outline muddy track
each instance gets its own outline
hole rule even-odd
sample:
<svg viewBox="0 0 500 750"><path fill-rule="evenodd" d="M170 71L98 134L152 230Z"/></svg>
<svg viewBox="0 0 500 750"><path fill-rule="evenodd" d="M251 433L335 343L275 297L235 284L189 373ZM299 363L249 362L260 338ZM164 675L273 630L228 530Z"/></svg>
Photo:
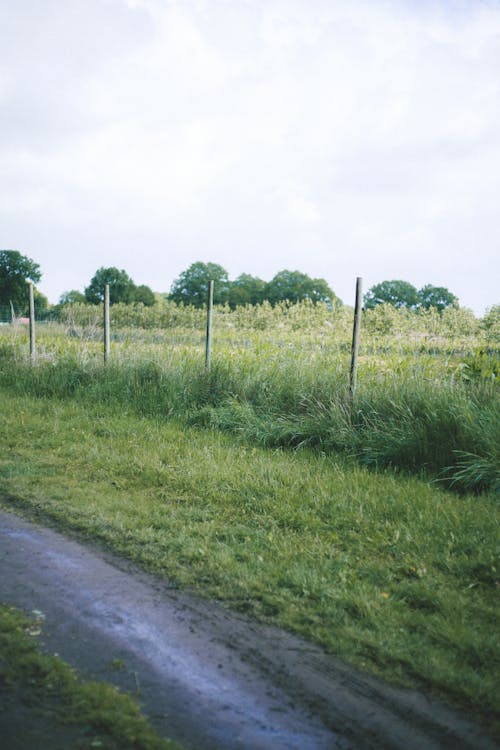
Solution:
<svg viewBox="0 0 500 750"><path fill-rule="evenodd" d="M431 750L440 748L493 750L499 746L471 721L433 700L412 691L395 689L342 663L311 644L275 628L260 625L221 606L175 590L162 581L138 571L127 562L29 522L13 514L0 512L0 601L28 610L39 609L46 615L42 644L48 651L56 652L88 678L106 679L137 695L157 730L197 750L225 749L272 750L377 749ZM125 666L117 671L110 671L111 660L121 660Z"/></svg>

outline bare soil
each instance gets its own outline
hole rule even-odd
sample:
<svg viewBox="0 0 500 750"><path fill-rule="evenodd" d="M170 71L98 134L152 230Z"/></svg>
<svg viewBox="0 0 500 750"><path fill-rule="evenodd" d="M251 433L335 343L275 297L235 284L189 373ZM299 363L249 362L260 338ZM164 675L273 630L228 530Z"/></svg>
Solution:
<svg viewBox="0 0 500 750"><path fill-rule="evenodd" d="M145 713L159 732L197 750L266 750L387 749L425 750L444 749L493 750L499 746L468 718L429 698L413 691L394 688L339 661L316 646L279 629L259 624L220 605L171 588L166 582L140 572L127 561L6 512L0 512L0 601L28 611L39 610L46 615L41 644L48 652L57 653L88 679L104 679L137 696ZM21 698L9 697L9 702L0 713L0 735L4 750L50 750L58 744L50 726L27 722Z"/></svg>

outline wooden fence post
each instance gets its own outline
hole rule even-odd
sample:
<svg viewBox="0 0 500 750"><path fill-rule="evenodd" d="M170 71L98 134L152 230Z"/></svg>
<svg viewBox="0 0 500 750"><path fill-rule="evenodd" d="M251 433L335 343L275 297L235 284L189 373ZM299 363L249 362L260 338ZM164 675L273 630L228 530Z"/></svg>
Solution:
<svg viewBox="0 0 500 750"><path fill-rule="evenodd" d="M350 378L350 397L352 402L354 398L357 382L357 373L358 357L360 337L360 330L362 307L362 278L358 277L356 281L356 294L354 315L353 332L351 355Z"/></svg>
<svg viewBox="0 0 500 750"><path fill-rule="evenodd" d="M30 350L30 358L32 363L34 363L36 359L35 323L34 293L34 287L32 282L29 282L29 328Z"/></svg>
<svg viewBox="0 0 500 750"><path fill-rule="evenodd" d="M109 359L110 351L110 291L109 284L105 284L104 305L104 362L107 363Z"/></svg>
<svg viewBox="0 0 500 750"><path fill-rule="evenodd" d="M213 303L214 281L210 279L209 283L207 303L207 314L206 337L205 367L208 372L210 370L211 360L212 338L212 327L213 307Z"/></svg>

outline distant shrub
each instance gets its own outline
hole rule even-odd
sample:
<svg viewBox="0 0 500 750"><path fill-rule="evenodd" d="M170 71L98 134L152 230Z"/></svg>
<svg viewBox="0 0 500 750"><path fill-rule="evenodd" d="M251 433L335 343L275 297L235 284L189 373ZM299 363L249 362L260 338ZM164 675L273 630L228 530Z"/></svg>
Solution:
<svg viewBox="0 0 500 750"><path fill-rule="evenodd" d="M480 322L480 328L484 333L487 341L498 344L500 345L500 304L488 309L485 315Z"/></svg>

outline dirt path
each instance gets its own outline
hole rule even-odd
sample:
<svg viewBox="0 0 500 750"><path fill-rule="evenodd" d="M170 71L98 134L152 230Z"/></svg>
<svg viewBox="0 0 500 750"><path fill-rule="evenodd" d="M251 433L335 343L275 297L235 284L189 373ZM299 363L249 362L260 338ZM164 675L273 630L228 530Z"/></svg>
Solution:
<svg viewBox="0 0 500 750"><path fill-rule="evenodd" d="M472 723L439 704L413 692L394 689L344 665L307 642L279 630L257 624L216 604L175 591L163 582L137 571L130 564L8 513L0 512L0 601L28 610L39 609L46 615L43 644L78 669L83 676L110 681L131 692L138 692L146 714L159 731L197 750L247 749L302 750L385 748L419 749L463 748L492 750L499 747ZM111 661L122 660L125 668L111 672Z"/></svg>

